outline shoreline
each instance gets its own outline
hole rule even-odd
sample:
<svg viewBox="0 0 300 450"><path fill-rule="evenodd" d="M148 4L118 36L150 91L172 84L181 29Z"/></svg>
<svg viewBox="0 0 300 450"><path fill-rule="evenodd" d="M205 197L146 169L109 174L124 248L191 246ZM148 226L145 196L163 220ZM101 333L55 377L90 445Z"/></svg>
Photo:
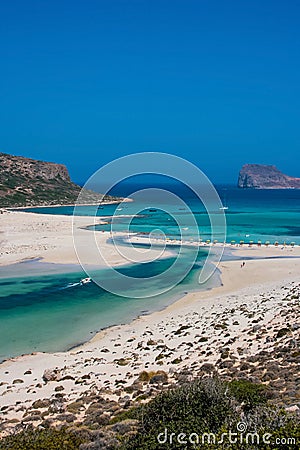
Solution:
<svg viewBox="0 0 300 450"><path fill-rule="evenodd" d="M99 224L99 217L85 216L76 216L75 222L72 215L55 215L18 211L7 211L0 215L0 268L35 258L42 258L43 262L50 263L64 264L69 265L73 264L81 266L74 244L74 231L76 235L77 244L83 248L88 247L92 242L101 251L86 255L87 259L86 264L101 269L110 266L126 265L133 260L137 262L146 262L161 256L161 249L152 249L146 252L141 249L134 248L128 249L124 255L109 242L110 233L105 231L92 233L87 227ZM171 252L166 251L164 257L170 256Z"/></svg>
<svg viewBox="0 0 300 450"><path fill-rule="evenodd" d="M124 389L130 386L143 370L164 370L172 381L176 372L186 370L197 371L204 364L216 364L224 347L229 346L236 358L240 357L238 349L242 348L242 355L253 355L262 345L260 340L248 342L245 337L251 335L254 324L252 314L263 330L275 321L279 328L287 318L281 314L284 303L285 290L299 278L300 264L300 246L295 246L235 245L227 244L226 248L235 251L236 259L222 261L218 266L221 272L221 286L185 293L178 299L160 310L141 315L127 323L120 325L113 325L99 331L87 341L63 352L43 353L33 353L10 358L0 363L0 414L4 420L21 419L35 401L51 397L54 401L57 395L57 386L63 393L65 406L75 401L80 396L96 391L102 391L113 399L120 395L127 395ZM52 230L53 224L59 226L63 236L57 236L56 248L28 249L48 259L55 255L70 231L71 216L55 216L21 212L10 212L0 216L12 217L6 231L8 241L18 238L13 244L23 243L25 234L30 230L32 235L42 230L40 238L47 234L50 239L57 234L57 229ZM51 381L45 381L44 376L45 369L59 374ZM266 341L262 346L272 352L272 342ZM78 218L83 223L92 221L90 216ZM100 241L105 245L107 233L97 233L104 238ZM19 223L15 230L11 229L18 215ZM91 231L79 230L83 237ZM201 342L197 348L189 347L197 342ZM66 247L62 247L67 257ZM244 258L245 266L240 265ZM69 239L67 247L72 243Z"/></svg>
<svg viewBox="0 0 300 450"><path fill-rule="evenodd" d="M230 273L225 272L226 277L226 281L223 280L224 276L222 269L227 268L227 264L237 266L244 260L255 263L264 263L259 265L263 268L267 261L277 261L276 265L280 266L280 261L285 261L298 260L300 270L300 248L297 255L265 255L253 256L253 259L244 253L239 249L230 249L242 253L234 259L223 261L216 265L212 277L218 270L220 279L220 285L208 287L204 289L200 288L177 293L166 305L154 310L146 310L130 320L130 321L118 324L113 324L105 326L97 331L93 332L93 336L86 340L73 344L64 350L57 350L52 352L42 351L27 353L7 358L0 362L0 366L5 363L14 360L25 357L30 357L36 354L44 354L48 355L64 353L66 354L73 351L84 349L94 342L100 341L112 330L134 325L137 322L138 323L148 317L159 317L165 313L174 312L189 305L190 306L201 298L203 300L208 300L212 298L216 295L225 295L231 293L233 294L248 286L248 280L241 283L231 283L230 277L227 277ZM250 285L254 287L258 284L266 285L271 282L277 279L277 270L274 279L267 281L261 278L260 283L254 283ZM57 263L51 263L57 267ZM54 272L55 275L61 272ZM255 251L257 249L251 248ZM77 269L81 267L80 264ZM287 279L289 283L291 280Z"/></svg>
<svg viewBox="0 0 300 450"><path fill-rule="evenodd" d="M219 353L219 346L223 347L230 338L225 339L221 338L223 332L215 331L215 326L219 321L232 322L233 326L225 327L235 339L232 348L235 352L239 344L246 346L244 351L249 352L248 344L244 342L245 328L250 329L252 320L244 318L238 311L242 311L246 303L248 309L255 311L255 317L260 317L259 322L266 326L273 321L280 311L282 302L281 296L287 286L293 284L300 268L300 259L270 259L267 271L263 272L267 259L248 260L244 268L240 268L240 260L225 261L220 264L222 285L206 291L190 292L165 308L146 315L141 315L127 324L111 326L99 332L88 341L64 352L44 353L34 353L20 356L3 361L0 365L0 377L2 381L0 388L0 411L5 405L5 418L21 417L25 408L29 407L37 400L55 396L57 386L62 386L66 404L76 401L77 397L95 388L113 393L117 389L122 390L129 386L142 370L165 370L172 379L173 367L176 371L204 363L216 364ZM183 333L178 331L186 327L190 336L187 342L195 342L197 336L205 335L200 348L209 350L210 356L203 358L198 353L190 350ZM60 376L52 382L42 382L45 369L58 371ZM259 347L260 342L254 341L250 354ZM278 281L278 268L282 272L282 279ZM169 349L166 354L162 349L166 344ZM120 379L124 380L123 385L118 384ZM240 275L237 282L236 273ZM265 300L261 302L261 294ZM20 384L15 380L23 380ZM161 360L158 356L163 353Z"/></svg>
<svg viewBox="0 0 300 450"><path fill-rule="evenodd" d="M279 266L280 261L298 260L298 265L300 269L300 248L297 255L290 256L286 255L279 255L275 256L271 255L260 255L261 257L255 257L249 260L249 256L242 252L242 248L235 250L241 253L236 260L221 261L218 265L215 266L215 270L220 270L221 285L201 290L202 289L184 292L175 300L161 309L144 314L142 314L135 318L128 324L116 325L112 325L100 330L89 340L77 346L74 346L74 349L80 349L89 345L89 343L101 341L111 329L129 326L134 326L135 322L139 322L144 320L144 317L154 316L158 317L164 313L175 312L188 305L192 305L194 301L199 301L200 297L203 300L209 300L219 295L233 294L243 289L248 287L248 280L247 282L243 276L243 281L239 280L239 283L232 283L231 275L233 275L226 271L221 270L233 265L236 269L245 258L248 264L249 262L258 263L261 268L267 261L278 261L275 264ZM262 276L258 282L251 284L251 286L262 285L266 285L275 281L278 279L277 272L272 274L272 280L265 281ZM288 282L290 282L289 277L287 277Z"/></svg>
<svg viewBox="0 0 300 450"><path fill-rule="evenodd" d="M73 242L72 228L73 224L73 215L56 215L19 211L7 211L0 215L0 268L35 258L41 258L43 262L49 263L70 265L74 264L80 266ZM188 241L184 242L173 239L160 240L152 237L150 242L149 236L138 235L136 232L129 237L127 233L120 233L119 236L124 238L130 244L149 244L153 243L164 244L167 251L171 252L173 247L180 245L188 247L195 246L202 248L225 248L252 252L256 254L261 249L268 249L269 254L279 255L283 252L298 251L300 245L282 244L278 245L272 244L245 244L193 242ZM128 264L128 260L113 250L113 246L108 241L111 237L108 231L99 231L95 234L97 244L103 251L103 257L100 261L96 254L90 264L104 269L107 263L103 260L107 260L110 265L117 265ZM89 216L76 216L75 225L80 241L84 245L90 242L91 232L90 228L102 222L104 218ZM147 261L147 252L134 248L134 256L139 261ZM158 256L161 252L161 248L153 248L148 256L148 260ZM118 237L118 233L114 233L114 237ZM128 256L130 262L130 254Z"/></svg>
<svg viewBox="0 0 300 450"><path fill-rule="evenodd" d="M124 197L126 198L120 198L120 200L110 200L101 202L87 203L80 203L62 204L40 205L27 206L11 207L0 207L0 210L7 211L23 210L30 209L44 208L61 207L66 207L87 206L103 206L111 204L117 204L131 202L133 201L133 199ZM37 214L39 213L34 213Z"/></svg>
<svg viewBox="0 0 300 450"><path fill-rule="evenodd" d="M226 250L234 251L239 261L225 261L224 264L234 262L239 264L244 258L247 261L254 259L257 263L264 260L264 265L273 258L278 260L300 258L300 247L296 246L287 246L263 245L259 246L254 244L250 245L229 244L213 243L207 244L203 242L197 244L199 248L221 247ZM208 287L203 290L201 288L186 292L181 292L166 305L158 309L149 310L144 314L140 314L131 320L129 323L133 322L144 316L148 317L154 314L175 308L180 305L192 302L196 296L202 296L207 292L213 295L218 293L218 289L223 288L223 273L222 268L223 262L215 267L215 271L220 269L221 286ZM38 275L46 275L77 272L77 270L83 270L79 262L71 261L61 264L61 262L55 261L45 256L32 256L20 259L10 263L0 261L0 268L9 269L12 265L17 266L20 264L28 262L36 262L41 265L43 264L51 266L59 270L55 271L38 273ZM104 335L112 328L121 326L117 324L112 324L104 327L93 333L93 337L74 344L61 351L68 352L72 349L80 348ZM150 239L146 236L134 234L126 237L126 233L119 233L127 242L147 244ZM168 240L166 247L177 246L181 244L187 246L196 245L192 242L182 243L176 240ZM31 213L13 212L9 214L22 214L22 218L29 217L40 218L41 214ZM91 216L78 216L79 220L84 222L85 226L80 227L80 230L87 231L85 220L90 222ZM111 261L111 265L116 266L122 265L126 266L129 261L115 261ZM102 232L101 234L106 242L109 240L109 232ZM54 220L61 219L62 216L52 215L50 217ZM174 255L170 252L165 254L162 258L164 258ZM90 265L90 270L100 269L99 267ZM231 289L236 290L239 285L234 284ZM65 271L61 271L60 267L65 267L69 269ZM154 241L160 243L160 239L155 238ZM28 276L25 274L20 274L16 276ZM44 218L48 218L48 215L43 215ZM109 242L107 247L112 247ZM128 321L122 325L128 325ZM161 249L157 251L161 254ZM35 276L34 273L29 276ZM69 218L71 216L63 216Z"/></svg>

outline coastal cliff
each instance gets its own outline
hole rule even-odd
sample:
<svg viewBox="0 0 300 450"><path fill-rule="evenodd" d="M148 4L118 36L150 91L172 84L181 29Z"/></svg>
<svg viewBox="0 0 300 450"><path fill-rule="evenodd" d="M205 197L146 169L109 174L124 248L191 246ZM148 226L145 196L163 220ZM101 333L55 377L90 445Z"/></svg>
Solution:
<svg viewBox="0 0 300 450"><path fill-rule="evenodd" d="M300 189L300 178L295 178L284 174L280 171L273 165L249 164L245 164L240 171L238 179L238 187L241 188L264 189Z"/></svg>
<svg viewBox="0 0 300 450"><path fill-rule="evenodd" d="M3 153L0 153L0 207L44 206L58 204L74 204L81 190L80 186L72 182L69 175L68 170L65 165L41 161ZM91 191L86 191L85 199L86 203L90 203L111 200L115 200L115 198L100 195Z"/></svg>

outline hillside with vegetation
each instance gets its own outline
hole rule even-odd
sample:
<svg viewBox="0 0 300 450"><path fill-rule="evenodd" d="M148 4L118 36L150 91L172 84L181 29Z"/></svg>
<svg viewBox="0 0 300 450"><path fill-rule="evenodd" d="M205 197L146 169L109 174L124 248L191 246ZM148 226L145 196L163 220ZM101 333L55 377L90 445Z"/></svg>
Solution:
<svg viewBox="0 0 300 450"><path fill-rule="evenodd" d="M83 397L69 406L68 413L58 415L56 427L49 419L42 422L42 426L34 427L24 419L23 425L14 433L0 440L0 450L43 450L47 449L84 450L125 450L192 449L196 450L207 449L249 450L292 449L296 448L300 438L300 424L298 415L289 414L282 408L274 406L269 400L270 394L265 386L244 380L237 380L226 382L214 377L209 377L179 384L171 389L160 387L160 392L146 404L140 401L145 397L139 396L131 406L125 402L121 405L111 400L106 400L100 395L94 395L92 399ZM74 413L79 412L87 400L90 401L87 411L87 416L83 422L76 421ZM40 419L41 413L38 408L44 406L40 400L41 405L37 405L34 414L27 416L29 420Z"/></svg>
<svg viewBox="0 0 300 450"><path fill-rule="evenodd" d="M46 162L2 153L0 153L0 207L14 207L45 206L59 204L74 204L82 188L71 180L66 166L50 162ZM117 200L117 198L109 196L103 196L95 192L86 190L84 194L84 203L97 203L103 201Z"/></svg>

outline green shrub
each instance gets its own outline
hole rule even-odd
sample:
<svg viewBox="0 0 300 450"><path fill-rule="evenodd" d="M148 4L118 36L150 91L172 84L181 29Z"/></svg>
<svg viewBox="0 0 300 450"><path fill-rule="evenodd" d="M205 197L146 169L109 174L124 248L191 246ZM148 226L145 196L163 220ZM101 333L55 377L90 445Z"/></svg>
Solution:
<svg viewBox="0 0 300 450"><path fill-rule="evenodd" d="M30 428L15 434L5 437L0 442L0 449L3 450L78 450L80 445L85 441L84 437L75 431L69 432L64 428L59 430L52 428L42 430Z"/></svg>
<svg viewBox="0 0 300 450"><path fill-rule="evenodd" d="M196 381L178 388L167 390L158 395L146 405L142 405L134 411L135 418L139 420L139 430L137 434L123 443L123 450L186 449L200 450L205 449L220 449L237 450L252 449L273 450L299 448L300 436L299 418L288 415L284 410L268 405L267 400L267 392L264 386L243 380L236 380L229 383L222 382L216 379L211 378ZM241 435L239 427L241 421L247 424L243 440L247 433L258 433L260 440L259 446L244 441L232 444L228 438L229 433L239 432L239 440ZM190 443L188 438L184 445L177 440L179 433L184 433L187 437L196 433L199 437L199 444ZM214 433L215 442L201 442L203 433ZM289 444L279 445L275 443L276 438L287 438L296 440ZM166 429L168 438L164 444L159 444L157 437L161 432L163 437ZM263 443L262 438L265 433L269 433L271 444ZM227 433L223 443L218 442L222 439L222 433ZM175 436L170 444L170 437L173 432Z"/></svg>
<svg viewBox="0 0 300 450"><path fill-rule="evenodd" d="M140 432L123 447L128 449L154 449L159 448L157 440L157 435L164 432L166 426L169 434L173 432L177 434L178 430L189 435L197 430L203 432L208 431L217 432L224 423L231 418L235 417L235 414L231 399L227 395L227 386L219 381L212 379L201 380L203 381L198 380L189 384L174 389L170 389L158 395L146 405L142 405L135 412L140 423ZM171 446L165 445L164 448L183 448L181 444L174 442Z"/></svg>
<svg viewBox="0 0 300 450"><path fill-rule="evenodd" d="M249 381L245 380L232 380L228 385L230 392L235 397L238 402L243 403L245 411L254 408L255 406L263 404L267 402L267 394L265 385L253 383Z"/></svg>

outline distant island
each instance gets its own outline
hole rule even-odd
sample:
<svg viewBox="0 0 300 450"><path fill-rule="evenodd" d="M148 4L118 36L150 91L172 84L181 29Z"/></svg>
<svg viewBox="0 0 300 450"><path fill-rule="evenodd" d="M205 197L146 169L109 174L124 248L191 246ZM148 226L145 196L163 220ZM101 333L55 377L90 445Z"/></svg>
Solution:
<svg viewBox="0 0 300 450"><path fill-rule="evenodd" d="M245 164L239 172L238 183L238 188L266 189L300 189L300 178L295 178L287 175L278 170L275 165L249 164Z"/></svg>
<svg viewBox="0 0 300 450"><path fill-rule="evenodd" d="M60 164L36 160L4 153L0 153L0 207L17 207L40 206L47 206L59 204L63 205L68 204L72 205L75 204L82 187L71 181L67 166ZM104 196L102 194L86 190L84 197L85 203L95 203L109 201L117 201L122 199L116 197Z"/></svg>

